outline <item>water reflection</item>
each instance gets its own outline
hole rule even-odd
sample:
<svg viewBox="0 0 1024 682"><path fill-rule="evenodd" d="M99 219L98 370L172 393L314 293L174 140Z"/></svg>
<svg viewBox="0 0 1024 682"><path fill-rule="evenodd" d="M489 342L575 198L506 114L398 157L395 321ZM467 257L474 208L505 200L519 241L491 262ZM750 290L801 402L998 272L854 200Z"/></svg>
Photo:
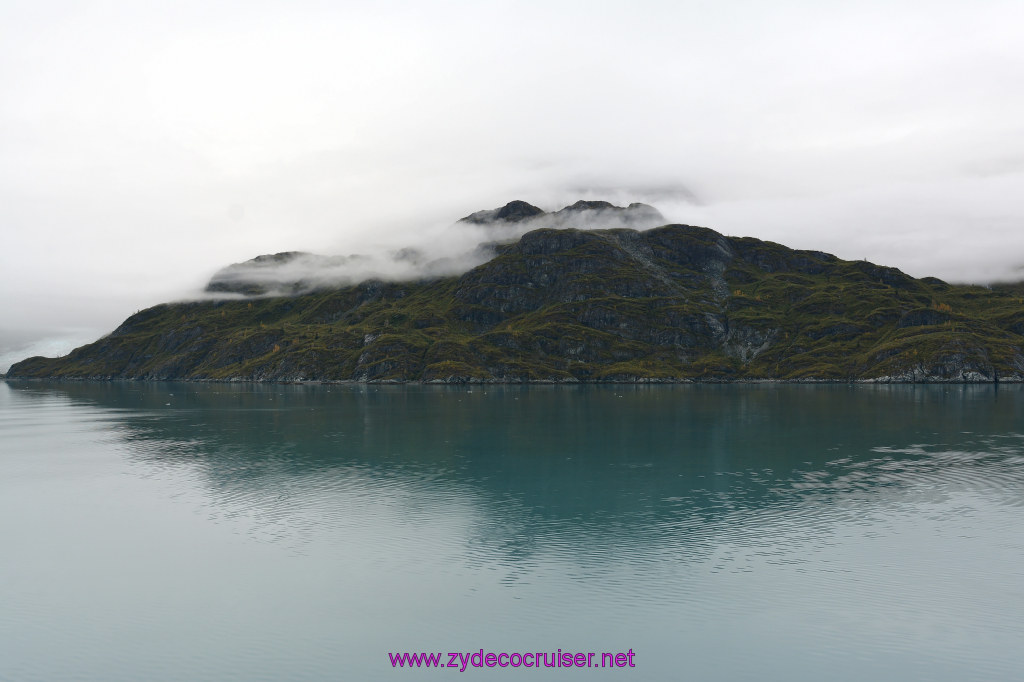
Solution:
<svg viewBox="0 0 1024 682"><path fill-rule="evenodd" d="M395 508L408 522L439 515L473 519L464 537L471 556L503 556L507 562L527 562L539 551L569 552L579 560L598 559L625 545L638 562L669 548L685 560L705 559L722 540L757 547L784 537L791 543L826 537L829 524L858 520L864 501L942 500L952 491L982 491L1007 504L1021 504L1023 438L1013 430L1024 422L1021 387L967 386L790 386L442 387L146 384L117 383L10 384L22 400L64 399L75 405L99 408L111 420L133 459L155 470L185 468L201 478L225 516L250 516L268 537L297 539L317 526L340 522L352 505L372 502Z"/></svg>
<svg viewBox="0 0 1024 682"><path fill-rule="evenodd" d="M25 588L0 621L0 678L5 657L41 679L79 674L75 664L57 670L46 652L54 648L102 658L82 680L141 679L153 655L168 656L167 637L194 655L167 662L166 679L236 679L326 679L345 667L355 679L385 678L384 651L417 647L622 649L641 643L644 679L839 679L1011 679L1020 666L1020 533L1024 495L1024 389L1013 386L820 386L410 387L100 383L0 383L1 505L7 502L6 547L20 562L0 565ZM80 639L82 621L117 634L95 645ZM124 674L111 674L110 660L123 661ZM50 580L54 567L74 567Z"/></svg>

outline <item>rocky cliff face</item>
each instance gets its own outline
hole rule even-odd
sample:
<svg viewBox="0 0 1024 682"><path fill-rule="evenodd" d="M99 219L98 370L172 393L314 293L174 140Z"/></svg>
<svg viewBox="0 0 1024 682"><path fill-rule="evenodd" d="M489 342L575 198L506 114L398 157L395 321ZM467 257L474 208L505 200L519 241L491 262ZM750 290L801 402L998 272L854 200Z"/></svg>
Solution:
<svg viewBox="0 0 1024 682"><path fill-rule="evenodd" d="M543 228L530 231L513 243L494 246L494 257L463 275L408 282L371 281L293 296L161 305L132 316L109 336L59 359L32 358L12 366L10 376L34 377L225 380L484 381L720 381L770 379L809 381L1020 381L1024 376L1024 301L1018 288L956 287L934 279L915 280L896 269L840 259L821 252L795 250L757 239L728 237L699 226L667 225L644 231L629 229L588 230ZM506 214L527 222L537 219L529 206L508 205ZM588 204L573 210L608 210ZM284 254L289 264L300 258Z"/></svg>

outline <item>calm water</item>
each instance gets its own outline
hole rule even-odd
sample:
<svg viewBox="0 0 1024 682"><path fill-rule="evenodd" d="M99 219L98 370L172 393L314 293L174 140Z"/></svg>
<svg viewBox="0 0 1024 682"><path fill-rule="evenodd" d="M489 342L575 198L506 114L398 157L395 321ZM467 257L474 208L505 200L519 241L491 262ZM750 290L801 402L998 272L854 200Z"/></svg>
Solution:
<svg viewBox="0 0 1024 682"><path fill-rule="evenodd" d="M1020 387L823 386L530 387L200 386L183 384L0 384L0 680L165 680L584 679L681 680L1020 680L1024 674L1024 392ZM636 668L613 670L506 669L392 670L390 651L488 651L635 651Z"/></svg>

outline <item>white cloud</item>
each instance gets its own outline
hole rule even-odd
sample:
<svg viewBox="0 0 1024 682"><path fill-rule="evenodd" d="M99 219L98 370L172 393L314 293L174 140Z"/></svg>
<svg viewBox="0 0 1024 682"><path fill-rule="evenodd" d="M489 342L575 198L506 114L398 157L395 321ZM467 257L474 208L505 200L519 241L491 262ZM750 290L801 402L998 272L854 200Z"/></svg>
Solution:
<svg viewBox="0 0 1024 682"><path fill-rule="evenodd" d="M5 3L0 9L0 312L7 328L60 328L70 315L90 318L78 324L105 328L140 307L195 292L218 267L260 254L291 250L352 254L420 242L462 215L520 198L552 210L580 198L653 202L671 219L894 265L915 274L975 280L1014 276L1024 257L1022 192L1024 161L1024 51L1018 35L1024 12L1020 2L632 2L318 2L134 3Z"/></svg>

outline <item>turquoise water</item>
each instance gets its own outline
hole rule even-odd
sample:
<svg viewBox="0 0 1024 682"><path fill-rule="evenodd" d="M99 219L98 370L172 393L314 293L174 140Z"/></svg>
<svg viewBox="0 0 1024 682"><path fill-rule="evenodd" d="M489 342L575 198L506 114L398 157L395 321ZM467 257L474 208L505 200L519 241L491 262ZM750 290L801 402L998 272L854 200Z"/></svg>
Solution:
<svg viewBox="0 0 1024 682"><path fill-rule="evenodd" d="M106 383L0 383L0 680L359 680L392 679L881 680L1016 680L1024 669L1024 390L1010 386L836 386L484 387L260 386ZM388 652L484 652L555 652L635 652L635 669L494 668L393 670Z"/></svg>

